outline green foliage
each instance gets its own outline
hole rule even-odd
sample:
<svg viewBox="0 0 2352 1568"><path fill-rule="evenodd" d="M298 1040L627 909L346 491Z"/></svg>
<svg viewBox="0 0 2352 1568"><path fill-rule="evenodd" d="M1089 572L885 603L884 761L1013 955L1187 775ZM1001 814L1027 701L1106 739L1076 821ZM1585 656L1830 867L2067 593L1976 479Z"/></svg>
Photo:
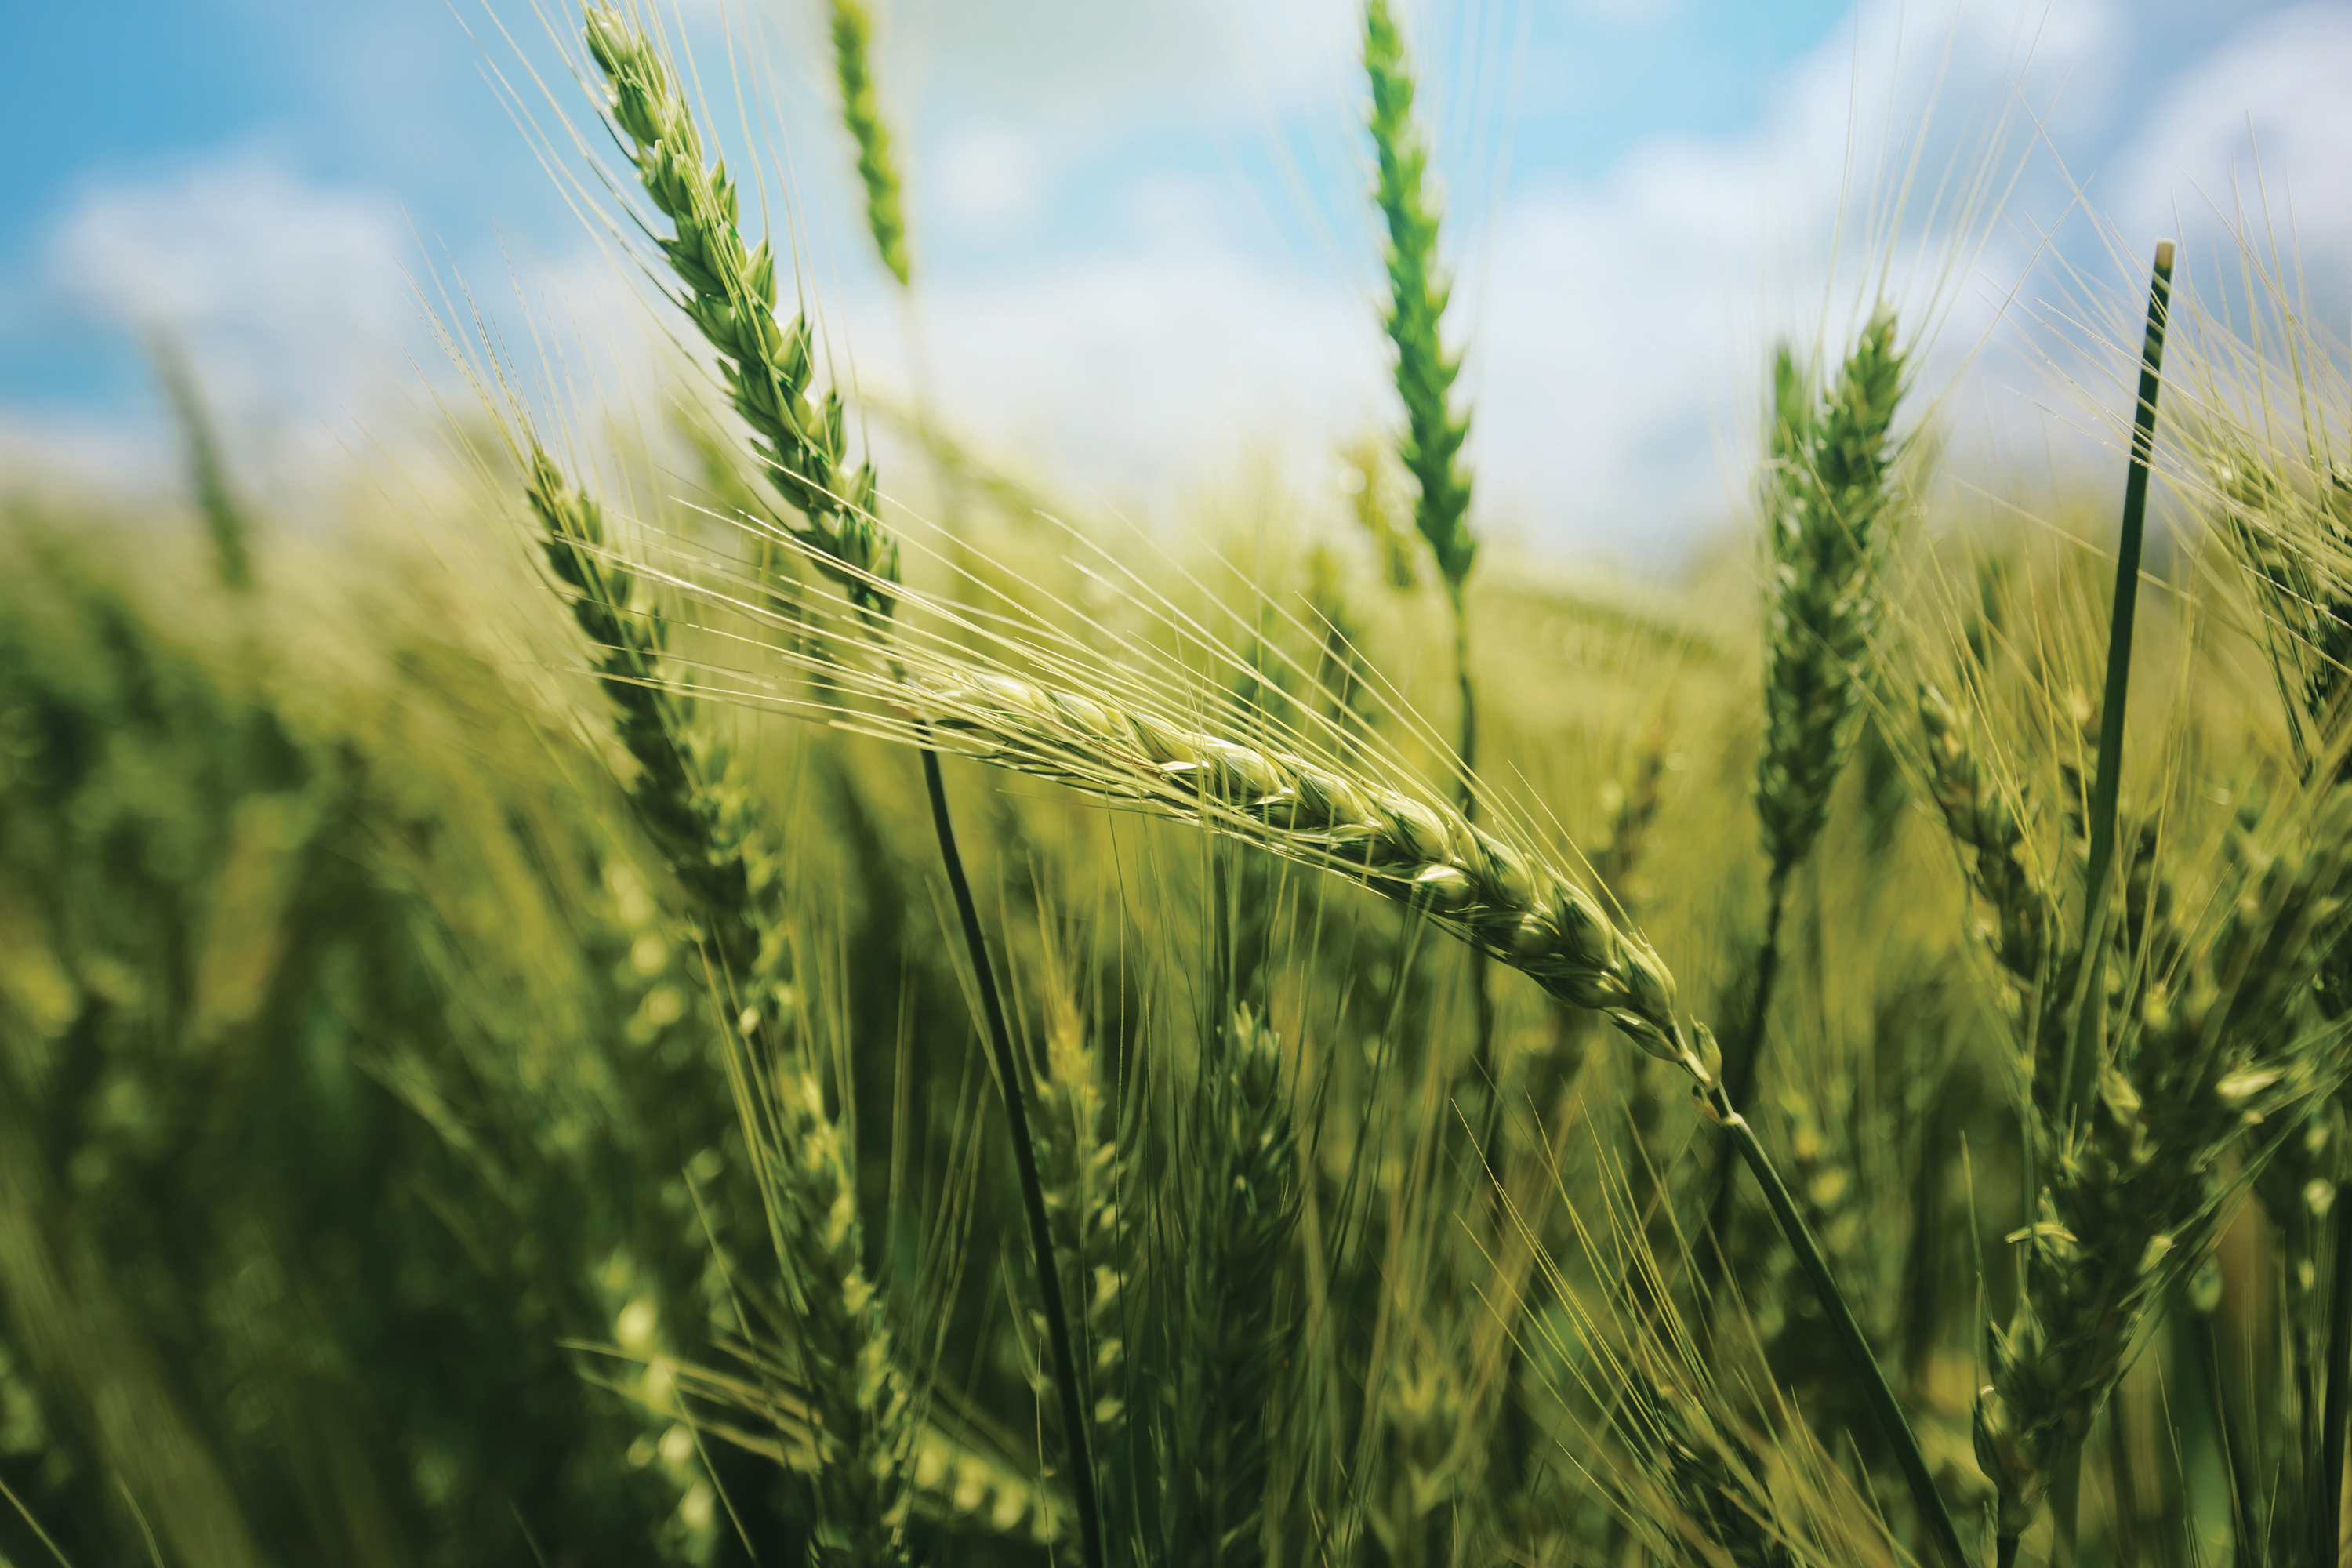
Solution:
<svg viewBox="0 0 2352 1568"><path fill-rule="evenodd" d="M607 1340L632 1302L653 1343L701 1320L709 1251L677 1173L724 1169L730 1110L709 1089L712 1061L679 1025L694 996L629 847L572 743L493 669L409 607L310 614L175 587L169 600L110 563L129 535L19 509L11 516L0 623L0 1337L10 1370L0 1475L77 1562L145 1560L148 1534L174 1563L467 1563L542 1552L569 1562L640 1563L708 1548L708 1518L678 1512L698 1472L626 1458L652 1415L584 1381L565 1339ZM0 1521L0 1551L36 1561L14 1518Z"/></svg>
<svg viewBox="0 0 2352 1568"><path fill-rule="evenodd" d="M1891 574L1904 356L1882 310L1823 393L1780 354L1762 501L1767 616L1736 569L1655 593L1515 569L1480 580L1488 755L1470 770L1466 501L1424 146L1399 30L1374 3L1365 35L1416 524L1450 590L1446 625L1401 595L1412 553L1381 446L1360 449L1352 501L1252 506L1149 552L1103 528L1035 529L1029 497L930 428L921 438L1005 519L971 521L953 600L905 582L809 353L656 44L612 9L589 13L589 49L749 450L686 408L683 453L722 515L598 500L519 423L503 471L434 510L468 549L319 569L279 539L259 563L191 396L182 399L213 558L19 504L0 548L0 1478L77 1563L1046 1563L1069 1559L1092 1479L1115 1563L1581 1563L1879 1568L1982 1551L1945 1521L1992 1517L2006 1557L2048 1493L2090 1559L2267 1562L2289 1541L2327 1562L2352 1336L2343 1178L2347 843L2341 397L2309 396L2300 452L2207 401L2180 445L2241 580L2176 573L2137 634L2151 667L2126 750L2117 915L2085 942L2086 754L2100 736L2099 558L2062 510L2019 534L1941 514ZM966 797L971 887L993 935L959 944L905 746L1006 785ZM1736 1095L1703 1019L1766 1012L1781 947L1774 1073ZM881 168L862 8L834 8L845 120ZM1710 1219L1717 1173L1693 1147L1738 1152L1772 1204L1773 1227ZM613 497L659 494L679 452L608 442L585 464ZM562 604L492 571L491 605L456 586L514 523ZM1036 1252L997 1112L1035 1103ZM2059 1050L2089 1003L2092 1093L2071 1098ZM721 694L835 721L761 730ZM33 1527L0 1516L0 1556L40 1561ZM1028 1051L992 1048L983 976ZM1069 1336L1042 1326L1054 1286L1083 1304ZM1464 698L1458 749L1417 717ZM1244 574L1217 528L1251 531Z"/></svg>

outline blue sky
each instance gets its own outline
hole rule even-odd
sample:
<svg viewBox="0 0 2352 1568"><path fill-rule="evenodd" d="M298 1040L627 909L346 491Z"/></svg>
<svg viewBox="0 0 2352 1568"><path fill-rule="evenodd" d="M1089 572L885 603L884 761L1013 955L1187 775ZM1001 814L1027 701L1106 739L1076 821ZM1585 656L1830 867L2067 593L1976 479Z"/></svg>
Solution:
<svg viewBox="0 0 2352 1568"><path fill-rule="evenodd" d="M1925 132L1931 174L2010 110L2009 156L2026 169L1999 219L1969 226L1913 206L1890 247L1889 290L1947 328L1936 352L1953 368L1993 338L2045 231L2100 284L2126 275L2069 205L2071 175L2131 247L2179 226L2192 247L2258 145L2269 188L2292 193L2298 240L2327 301L2352 245L2351 3L2246 0L1867 0L1861 10L1828 0L1434 0L1409 6L1446 186L1487 526L1542 544L1644 558L1696 535L1737 504L1742 409L1769 337L1832 331L1870 291L1852 231L1878 205L1889 153ZM20 68L0 118L16 154L0 165L0 449L119 476L168 463L135 330L161 320L188 339L248 463L286 466L398 422L438 366L406 279L426 266L607 341L646 331L617 300L630 287L565 202L488 74L557 61L526 4L499 6L521 55L468 0L116 2L37 8L18 24ZM898 0L884 5L886 90L911 164L924 352L941 405L983 440L1138 511L1174 503L1223 465L1269 447L1314 452L1387 418L1348 0ZM774 210L790 175L818 298L871 385L902 386L903 322L862 251L825 80L817 0L693 1L683 25L715 94L730 69L760 96ZM1961 420L2012 441L2032 439L2032 348L1979 354ZM2049 309L2047 258L2018 299ZM547 124L548 99L524 81L516 100Z"/></svg>

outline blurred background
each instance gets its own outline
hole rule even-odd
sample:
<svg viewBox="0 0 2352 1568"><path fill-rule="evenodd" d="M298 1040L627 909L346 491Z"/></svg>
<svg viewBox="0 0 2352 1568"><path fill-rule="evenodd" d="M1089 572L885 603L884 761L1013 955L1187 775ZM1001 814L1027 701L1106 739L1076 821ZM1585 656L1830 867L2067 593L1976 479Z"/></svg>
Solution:
<svg viewBox="0 0 2352 1568"><path fill-rule="evenodd" d="M1767 341L1834 335L1873 291L1881 258L1913 320L1941 314L1929 364L1953 439L2013 465L2066 461L2084 409L2052 378L2052 342L2135 277L2156 237L2180 235L2190 283L2237 270L2214 242L2242 211L2299 256L2320 326L2338 317L2351 239L2352 5L2251 0L1487 0L1413 8L1465 322L1481 529L1540 553L1671 570L1743 503ZM952 427L1135 518L1170 517L1204 476L1279 451L1303 462L1388 419L1353 9L1337 0L905 1L882 8L882 85L908 168L924 357L911 367L897 305L856 233L819 6L696 0L673 16L782 226L788 181L807 275L847 374L867 392L902 398L914 379ZM160 322L184 336L236 454L279 488L427 425L451 380L419 302L462 282L494 321L532 319L625 359L648 334L637 279L620 274L539 154L601 138L549 35L569 12L404 1L368 5L125 1L31 8L17 23L23 70L0 115L15 154L0 171L0 452L117 484L168 484L174 459L139 332ZM2055 356L2095 405L2121 396Z"/></svg>

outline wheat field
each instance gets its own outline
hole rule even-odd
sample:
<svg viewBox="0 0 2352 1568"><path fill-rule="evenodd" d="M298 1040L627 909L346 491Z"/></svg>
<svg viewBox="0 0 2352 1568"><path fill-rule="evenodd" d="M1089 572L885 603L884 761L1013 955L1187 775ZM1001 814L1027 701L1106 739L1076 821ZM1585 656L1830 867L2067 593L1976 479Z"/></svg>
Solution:
<svg viewBox="0 0 2352 1568"><path fill-rule="evenodd" d="M1361 9L1362 118L1393 417L1345 451L1342 497L1265 493L1168 532L1060 502L929 416L848 397L793 246L737 187L658 16L599 5L543 15L576 75L536 87L581 152L563 179L661 306L682 369L652 423L578 401L445 289L448 461L326 542L249 504L186 363L159 351L190 474L184 528L58 486L0 491L0 1564L941 1563L1568 1565L2336 1564L2352 1409L2352 1205L2338 1212L2352 1032L2352 411L2341 346L2302 313L2292 256L2248 238L2232 294L2137 236L2137 292L2095 326L2137 396L2106 446L2123 497L1948 483L1923 321L1868 296L1843 331L1753 366L1763 438L1738 547L1665 587L1541 568L1479 537L1446 227L1412 35L1384 0ZM874 266L910 307L925 288L867 5L829 0L830 78ZM919 468L922 510L878 464Z"/></svg>

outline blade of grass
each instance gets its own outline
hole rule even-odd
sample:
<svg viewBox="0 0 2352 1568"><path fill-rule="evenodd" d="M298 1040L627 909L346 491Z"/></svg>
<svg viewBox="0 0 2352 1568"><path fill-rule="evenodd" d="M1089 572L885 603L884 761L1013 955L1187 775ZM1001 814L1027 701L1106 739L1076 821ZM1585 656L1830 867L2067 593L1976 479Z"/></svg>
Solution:
<svg viewBox="0 0 2352 1568"><path fill-rule="evenodd" d="M2130 461L2122 515L2096 766L2092 794L2084 943L2075 1020L2063 1049L2058 1127L2062 1136L2081 1113L2095 1073L2105 1014L2102 973L2116 826L2122 744L2163 350L2175 254L2174 243L2167 239L2157 246L2150 287ZM2054 1530L2052 1563L2058 1568L2073 1568L2076 1557L2081 1444L2074 1441L2060 1454L2052 1480L2051 1499Z"/></svg>
<svg viewBox="0 0 2352 1568"><path fill-rule="evenodd" d="M2317 1472L2311 1484L2316 1499L2312 1512L2311 1563L2336 1563L2340 1552L2343 1486L2347 1457L2347 1427L2352 1427L2352 1205L2339 1200L2335 1215L2329 1272L2328 1329L2322 1441Z"/></svg>
<svg viewBox="0 0 2352 1568"><path fill-rule="evenodd" d="M966 943L971 954L992 1052L1000 1077L1025 1212L1036 1256L1037 1285L1055 1362L1056 1382L1080 1526L1083 1558L1088 1568L1103 1568L1104 1545L1087 1422L1033 1138L1009 1030L970 884L958 849L937 752L927 747L922 752L924 774L935 826Z"/></svg>
<svg viewBox="0 0 2352 1568"><path fill-rule="evenodd" d="M1949 1568L1962 1568L1969 1561L1954 1522L1928 1469L1917 1440L1825 1259L1787 1187L1750 1124L1735 1110L1719 1087L1707 1100L1710 1110L1730 1138L1763 1191L1783 1237L1793 1250L1853 1375L1861 1383L1884 1439L1902 1469L1922 1522Z"/></svg>

